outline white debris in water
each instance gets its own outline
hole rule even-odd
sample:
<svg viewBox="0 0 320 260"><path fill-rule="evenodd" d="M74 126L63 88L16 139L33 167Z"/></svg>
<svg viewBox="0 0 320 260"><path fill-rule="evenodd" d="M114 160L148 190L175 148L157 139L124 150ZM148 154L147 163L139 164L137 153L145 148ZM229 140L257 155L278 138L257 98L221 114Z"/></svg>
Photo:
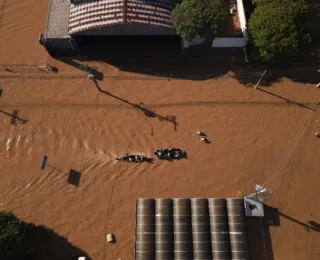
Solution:
<svg viewBox="0 0 320 260"><path fill-rule="evenodd" d="M106 238L107 236L107 242L109 243L111 243L115 242L115 239L113 234L111 233L107 234Z"/></svg>
<svg viewBox="0 0 320 260"><path fill-rule="evenodd" d="M199 129L197 132L197 135L203 135L203 134Z"/></svg>
<svg viewBox="0 0 320 260"><path fill-rule="evenodd" d="M28 136L25 141L26 144L30 143L32 140L33 139L32 136Z"/></svg>
<svg viewBox="0 0 320 260"><path fill-rule="evenodd" d="M19 135L16 142L16 146L17 148L20 142L21 136Z"/></svg>
<svg viewBox="0 0 320 260"><path fill-rule="evenodd" d="M87 141L84 141L84 147L88 150L89 150L89 146Z"/></svg>
<svg viewBox="0 0 320 260"><path fill-rule="evenodd" d="M76 151L78 147L78 144L79 142L77 138L76 137L73 141L73 142L72 146L74 151Z"/></svg>
<svg viewBox="0 0 320 260"><path fill-rule="evenodd" d="M27 186L26 184L26 188L28 188L32 185L31 184L30 182Z"/></svg>
<svg viewBox="0 0 320 260"><path fill-rule="evenodd" d="M8 151L10 149L10 145L12 141L12 140L13 139L11 135L7 140L6 145L6 151Z"/></svg>

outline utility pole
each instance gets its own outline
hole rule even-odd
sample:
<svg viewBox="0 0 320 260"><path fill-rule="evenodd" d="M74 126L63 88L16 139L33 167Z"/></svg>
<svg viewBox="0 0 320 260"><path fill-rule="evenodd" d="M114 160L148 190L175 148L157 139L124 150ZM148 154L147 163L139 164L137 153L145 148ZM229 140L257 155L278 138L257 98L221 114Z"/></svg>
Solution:
<svg viewBox="0 0 320 260"><path fill-rule="evenodd" d="M46 69L50 71L52 68L47 62L46 64L42 66L38 66L38 67L41 71L41 69Z"/></svg>
<svg viewBox="0 0 320 260"><path fill-rule="evenodd" d="M256 90L257 89L261 81L267 72L267 70L265 70L261 76L259 80L255 86Z"/></svg>

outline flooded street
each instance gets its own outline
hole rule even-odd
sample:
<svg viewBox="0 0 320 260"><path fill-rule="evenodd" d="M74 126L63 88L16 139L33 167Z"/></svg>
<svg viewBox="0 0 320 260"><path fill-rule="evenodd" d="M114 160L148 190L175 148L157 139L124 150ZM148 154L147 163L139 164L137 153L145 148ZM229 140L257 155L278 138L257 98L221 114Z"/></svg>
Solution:
<svg viewBox="0 0 320 260"><path fill-rule="evenodd" d="M263 89L269 92L305 105L300 106L265 92L246 87L230 77L197 81L178 79L142 79L142 75L124 72L105 63L98 63L99 69L104 75L104 80L96 83L88 80L83 72L49 57L38 41L38 34L45 29L48 2L36 0L26 1L1 1L1 40L0 62L10 65L14 72L0 71L0 87L3 91L0 100L0 209L11 211L24 221L49 227L95 260L134 259L135 203L137 198L222 197L236 197L239 191L246 194L252 192L253 185L266 183L273 189L273 198L270 204L289 216L302 222L320 222L318 184L320 180L318 155L320 151L320 142L312 133L320 130L320 115L317 109L320 98L319 90L309 83L296 83L286 79ZM271 234L274 259L315 260L319 255L319 233L307 232L304 227L283 217L280 227L271 227ZM130 153L141 153L151 156L157 148L178 147L188 152L188 159L171 162L156 160L152 163L133 164L117 161L115 157ZM41 72L29 65L41 66L47 62L59 69L59 73ZM82 174L78 188L68 182L68 176L71 169ZM196 133L198 129L205 132L211 144L202 143ZM118 242L114 245L106 244L106 233L114 233ZM44 172L40 168L44 155L49 156ZM67 259L53 255L52 259ZM44 259L51 259L44 252Z"/></svg>

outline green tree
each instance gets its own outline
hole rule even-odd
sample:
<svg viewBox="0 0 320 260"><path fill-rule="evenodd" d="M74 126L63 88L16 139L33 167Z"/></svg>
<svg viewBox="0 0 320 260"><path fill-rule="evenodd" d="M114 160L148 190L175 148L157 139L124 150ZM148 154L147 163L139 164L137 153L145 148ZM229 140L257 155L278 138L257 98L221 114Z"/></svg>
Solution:
<svg viewBox="0 0 320 260"><path fill-rule="evenodd" d="M307 5L305 0L272 0L266 1L260 0L261 3L258 3L256 8L252 14L249 21L249 32L253 39L253 44L257 49L263 61L270 62L274 62L278 60L283 59L300 54L310 41L310 36L307 29L306 22Z"/></svg>
<svg viewBox="0 0 320 260"><path fill-rule="evenodd" d="M197 35L203 33L208 27L215 34L224 22L227 14L222 5L220 0L184 0L176 6L172 13L172 17L171 18L174 26L178 34L184 39L189 40L193 38Z"/></svg>
<svg viewBox="0 0 320 260"><path fill-rule="evenodd" d="M16 216L9 212L4 211L0 211L0 255L6 251L10 251L14 246L18 245L22 241L23 235L23 225L20 225L20 221L19 220Z"/></svg>
<svg viewBox="0 0 320 260"><path fill-rule="evenodd" d="M264 4L274 1L272 0L252 0L252 3L256 5Z"/></svg>

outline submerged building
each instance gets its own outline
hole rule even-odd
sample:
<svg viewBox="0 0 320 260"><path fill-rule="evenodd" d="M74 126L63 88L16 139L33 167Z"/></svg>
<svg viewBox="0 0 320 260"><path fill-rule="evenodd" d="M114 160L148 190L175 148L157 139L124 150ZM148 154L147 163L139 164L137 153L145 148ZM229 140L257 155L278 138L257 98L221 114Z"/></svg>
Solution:
<svg viewBox="0 0 320 260"><path fill-rule="evenodd" d="M247 199L195 198L190 199L186 198L178 198L176 199L138 199L136 203L136 224L135 247L135 260L188 260L201 259L206 260L210 259L229 260L250 260L250 248L248 238L246 219L248 217L264 217L263 205L258 201Z"/></svg>
<svg viewBox="0 0 320 260"><path fill-rule="evenodd" d="M77 46L76 36L92 36L96 35L107 36L150 35L174 35L176 34L171 21L171 12L180 0L50 0L49 3L47 23L45 33L40 35L40 43L44 45L49 52L75 50Z"/></svg>

